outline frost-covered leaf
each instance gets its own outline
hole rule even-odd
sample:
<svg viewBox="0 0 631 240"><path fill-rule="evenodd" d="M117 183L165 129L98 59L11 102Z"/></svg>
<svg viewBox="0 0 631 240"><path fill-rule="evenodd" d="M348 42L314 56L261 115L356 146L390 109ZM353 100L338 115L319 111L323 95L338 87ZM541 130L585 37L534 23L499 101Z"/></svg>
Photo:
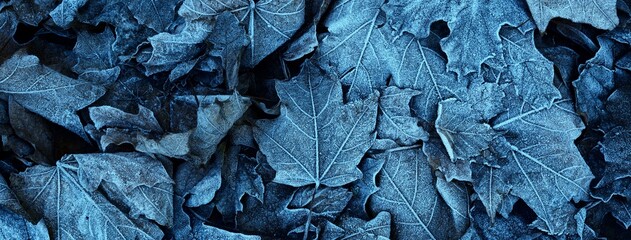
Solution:
<svg viewBox="0 0 631 240"><path fill-rule="evenodd" d="M438 102L451 98L458 98L463 95L467 83L464 81L458 81L455 75L446 71L446 60L434 50L426 46L427 44L420 40L415 38L410 34L404 34L396 39L392 46L396 46L395 55L389 63L391 68L393 85L403 88L408 88L416 90L419 92L418 96L414 97L411 104L414 115L420 117L424 123L423 127L428 127L436 118Z"/></svg>
<svg viewBox="0 0 631 240"><path fill-rule="evenodd" d="M225 2L221 1L201 0L185 0L180 8L178 14L188 19L211 19L224 12L230 12L236 15L246 27L250 43L244 56L243 64L247 67L253 67L287 41L292 37L305 21L304 17L305 13L305 4L304 0L268 0L254 1L240 0Z"/></svg>
<svg viewBox="0 0 631 240"><path fill-rule="evenodd" d="M469 214L467 213L470 208L469 190L468 190L466 185L455 181L451 182L447 182L444 177L439 172L436 177L436 189L449 208L455 224L455 228L459 236L460 235L464 234L468 227L470 223Z"/></svg>
<svg viewBox="0 0 631 240"><path fill-rule="evenodd" d="M49 13L54 22L59 26L63 28L68 28L69 26L74 20L76 16L78 9L87 3L87 0L64 0Z"/></svg>
<svg viewBox="0 0 631 240"><path fill-rule="evenodd" d="M0 63L4 62L4 60L8 58L18 49L18 45L15 41L13 37L16 32L17 27L18 23L16 15L12 11L2 10L0 13Z"/></svg>
<svg viewBox="0 0 631 240"><path fill-rule="evenodd" d="M0 177L0 206L7 211L10 211L14 213L20 214L24 214L25 212L20 204L20 203L17 197L14 193L9 187L4 178L5 177Z"/></svg>
<svg viewBox="0 0 631 240"><path fill-rule="evenodd" d="M19 52L0 66L0 76L4 76L0 80L0 92L12 96L16 101L29 110L34 112L55 123L64 127L87 140L87 136L84 131L80 120L76 112L92 103L102 96L105 92L104 88L83 81L72 79L41 64L36 56L28 55L23 52Z"/></svg>
<svg viewBox="0 0 631 240"><path fill-rule="evenodd" d="M349 239L353 240L366 239L370 239L383 240L390 239L391 231L391 215L387 212L384 211L377 214L374 218L369 221L366 221L358 218L343 216L337 221L338 225L336 225L330 222L327 222L322 233L322 239Z"/></svg>
<svg viewBox="0 0 631 240"><path fill-rule="evenodd" d="M505 2L487 1L483 0L447 1L434 0L426 1L392 0L388 2L383 8L387 16L388 20L396 31L413 33L417 38L424 38L429 36L430 23L440 20L446 21L451 31L448 37L441 41L442 48L447 55L448 60L447 69L456 73L460 76L473 72L479 72L481 65L485 60L501 53L501 40L498 33L501 27L506 24L513 26L519 25L529 20L522 3L513 1Z"/></svg>
<svg viewBox="0 0 631 240"><path fill-rule="evenodd" d="M474 105L470 103L457 101L456 99L448 99L439 103L438 108L438 115L436 121L436 130L451 160L456 162L457 158L466 160L481 154L483 150L487 149L489 144L498 134L493 130L489 124L483 122L482 116L473 109ZM500 101L502 98L495 98Z"/></svg>
<svg viewBox="0 0 631 240"><path fill-rule="evenodd" d="M312 213L316 214L318 216L324 216L334 220L340 212L344 209L352 196L352 193L348 190L342 187L332 188L327 187L318 189L314 191L313 187L303 187L294 192L293 197L289 205L290 208L301 208L310 209Z"/></svg>
<svg viewBox="0 0 631 240"><path fill-rule="evenodd" d="M365 100L342 104L342 89L340 83L307 61L303 67L301 74L288 82L277 82L276 88L281 102L281 115L273 120L257 120L254 136L271 166L277 171L274 181L280 183L298 187L313 184L334 187L344 185L360 178L361 174L357 166L363 155L370 146L375 137L374 131L376 115L376 96Z"/></svg>
<svg viewBox="0 0 631 240"><path fill-rule="evenodd" d="M235 122L243 115L250 105L250 100L235 93L232 95L218 95L198 96L200 104L197 109L197 118L196 116L197 125L193 131L189 143L191 147L191 157L195 163L204 163L208 161L211 156L215 151L217 146L221 140L228 132Z"/></svg>
<svg viewBox="0 0 631 240"><path fill-rule="evenodd" d="M203 42L207 39L212 29L212 25L206 21L196 21L192 22L187 22L181 31L177 33L171 33L163 32L148 38L152 48L150 57L141 63L146 68L145 75L151 75L163 71L167 71L171 70L181 63L193 59L202 49Z"/></svg>
<svg viewBox="0 0 631 240"><path fill-rule="evenodd" d="M223 158L223 164L221 176L221 180L222 184L216 194L217 198L214 201L219 212L227 219L233 219L238 213L243 211L243 205L241 200L247 195L262 202L264 194L264 186L261 178L256 171L257 161L237 152L241 149L237 147L232 147L227 150L227 157Z"/></svg>
<svg viewBox="0 0 631 240"><path fill-rule="evenodd" d="M402 89L395 87L388 87L381 93L379 100L379 110L377 132L377 136L380 138L386 138L395 140L399 145L411 145L421 140L426 141L428 140L429 135L420 125L418 119L412 116L410 108L410 101L413 96L420 94L420 92L412 89Z"/></svg>
<svg viewBox="0 0 631 240"><path fill-rule="evenodd" d="M293 190L291 187L271 182L265 185L265 195L262 203L257 199L249 197L244 200L244 213L238 214L235 225L241 230L245 232L255 233L263 237L282 238L288 238L285 234L298 227L305 225L309 211L308 209L289 209L288 207Z"/></svg>
<svg viewBox="0 0 631 240"><path fill-rule="evenodd" d="M449 239L458 237L450 211L447 205L434 187L434 177L430 166L425 156L420 149L405 150L380 154L374 157L385 159L385 163L380 173L378 182L379 190L371 197L370 209L377 212L386 211L391 212L393 219L393 238L400 239L415 239L419 238L430 239Z"/></svg>
<svg viewBox="0 0 631 240"><path fill-rule="evenodd" d="M108 79L103 82L111 82L118 77L121 68L117 66L118 60L112 49L112 45L115 41L115 37L111 29L105 28L104 32L95 34L87 31L81 31L78 33L77 42L74 47L74 52L77 57L77 62L72 69L75 73L79 74L81 79L91 80L92 79Z"/></svg>
<svg viewBox="0 0 631 240"><path fill-rule="evenodd" d="M249 43L246 33L243 27L239 25L239 21L235 16L225 13L218 16L215 27L208 37L210 42L214 44L213 48L210 52L210 55L221 58L223 72L226 84L229 90L233 89L238 85L239 67L243 50Z"/></svg>
<svg viewBox="0 0 631 240"><path fill-rule="evenodd" d="M507 155L508 164L502 166L497 174L512 188L510 193L523 199L534 211L542 223L541 228L551 234L562 234L567 227L567 223L563 218L572 217L573 207L569 200L577 200L586 199L589 192L589 183L593 177L590 170L573 143L583 129L583 125L567 100L561 100L554 103L551 108L533 108L519 101L511 102L509 111L499 116L491 125L495 130L504 132L504 136L510 149ZM540 185L555 186L541 189Z"/></svg>
<svg viewBox="0 0 631 240"><path fill-rule="evenodd" d="M222 229L211 226L205 225L197 220L193 227L193 236L195 236L195 239L223 239L246 240L257 240L261 239L259 236L249 235L227 231Z"/></svg>
<svg viewBox="0 0 631 240"><path fill-rule="evenodd" d="M377 175L381 170L384 163L384 159L369 158L364 159L358 166L361 171L363 175L361 179L357 181L352 184L350 189L354 195L349 202L348 205L349 212L354 216L359 217L367 217L368 215L366 210L368 201L371 195L378 191L378 187L376 185L376 179Z"/></svg>
<svg viewBox="0 0 631 240"><path fill-rule="evenodd" d="M114 154L105 153L101 154L77 154L72 156L78 164L77 174L79 178L78 182L89 192L95 192L100 185L110 198L118 200L131 209L129 215L135 219L139 219L143 216L165 226L172 226L173 211L172 197L173 193L173 182L164 168L160 161L139 153L120 153Z"/></svg>
<svg viewBox="0 0 631 240"><path fill-rule="evenodd" d="M331 11L324 23L329 33L324 36L314 56L320 66L333 73L339 77L344 85L349 85L349 99L353 100L366 97L373 93L373 89L385 87L389 69L383 67L388 65L383 56L388 44L382 30L379 26L382 21L378 18L383 0L376 0L362 1L352 0L350 1L337 1L331 7Z"/></svg>
<svg viewBox="0 0 631 240"><path fill-rule="evenodd" d="M107 199L102 193L87 190L80 181L78 174L78 164L74 162L72 157L67 157L56 163L56 167L34 166L19 174L11 176L11 185L21 201L27 207L27 211L35 217L42 217L55 239L107 239L116 238L139 239L150 239L161 238L163 234L157 225L143 219L130 219Z"/></svg>
<svg viewBox="0 0 631 240"><path fill-rule="evenodd" d="M27 220L22 216L3 207L0 207L0 236L2 239L11 240L29 239L30 240L46 240L50 239L48 231L43 221L38 222L37 224L33 224Z"/></svg>
<svg viewBox="0 0 631 240"><path fill-rule="evenodd" d="M141 105L138 105L138 113L136 114L128 113L116 108L109 106L104 106L90 107L89 110L90 119L94 122L94 124L97 129L108 128L118 128L135 129L150 132L162 132L162 128L157 121L152 111Z"/></svg>
<svg viewBox="0 0 631 240"><path fill-rule="evenodd" d="M217 190L219 189L222 183L221 173L222 165L226 160L224 160L230 156L225 156L224 149L220 148L220 151L215 154L216 158L212 161L210 163L207 169L202 178L198 180L196 184L188 191L189 197L186 202L186 206L191 207L198 207L210 203L213 199Z"/></svg>
<svg viewBox="0 0 631 240"><path fill-rule="evenodd" d="M128 7L140 24L146 25L150 28L158 32L164 31L172 22L175 15L175 9L178 2L177 0L133 0L128 3Z"/></svg>
<svg viewBox="0 0 631 240"><path fill-rule="evenodd" d="M534 29L532 28L532 24L525 24L519 28L512 28L506 27L501 29L500 34L503 52L501 57L502 67L502 75L499 82L510 83L514 86L519 96L527 103L535 108L545 107L546 108L550 107L554 100L559 99L561 96L557 88L553 86L554 72L553 64L538 51L533 40Z"/></svg>
<svg viewBox="0 0 631 240"><path fill-rule="evenodd" d="M11 0L10 3L15 10L19 20L23 22L33 26L37 26L43 20L48 17L48 15L55 7L55 3L58 1L52 0Z"/></svg>
<svg viewBox="0 0 631 240"><path fill-rule="evenodd" d="M540 31L545 31L550 20L557 17L565 18L577 23L586 23L601 29L612 29L618 25L619 21L616 11L616 0L578 1L574 0L570 1L552 0L526 0L532 15Z"/></svg>

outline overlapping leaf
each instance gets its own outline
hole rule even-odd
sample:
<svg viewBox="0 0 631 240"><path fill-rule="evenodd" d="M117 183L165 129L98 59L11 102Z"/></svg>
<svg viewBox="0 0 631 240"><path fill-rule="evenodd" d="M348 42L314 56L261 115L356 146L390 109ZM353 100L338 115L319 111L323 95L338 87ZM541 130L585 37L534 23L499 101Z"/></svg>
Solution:
<svg viewBox="0 0 631 240"><path fill-rule="evenodd" d="M454 223L447 205L434 187L434 177L430 166L424 154L418 149L412 149L381 154L375 157L385 159L385 163L379 175L378 185L380 189L371 197L370 206L371 211L387 211L391 213L393 218L393 237L399 239L413 239L417 238L432 239L448 239L457 238Z"/></svg>
<svg viewBox="0 0 631 240"><path fill-rule="evenodd" d="M87 137L84 131L80 120L75 111L83 108L97 100L105 93L105 89L87 82L70 78L59 73L41 64L36 56L28 55L24 52L19 52L3 63L0 67L0 75L3 76L0 80L0 92L11 96L19 103L26 108L38 114L51 121L64 127L87 140Z"/></svg>
<svg viewBox="0 0 631 240"><path fill-rule="evenodd" d="M36 217L44 219L55 239L109 239L113 238L142 239L151 239L160 238L164 235L157 225L143 218L133 219L127 217L125 213L109 202L107 198L99 191L94 191L84 184L79 172L82 170L71 155L57 162L57 166L52 167L42 166L34 166L19 174L11 176L11 185L22 202L28 207L27 211L31 213ZM111 181L121 181L107 178Z"/></svg>
<svg viewBox="0 0 631 240"><path fill-rule="evenodd" d="M243 0L229 1L225 3L221 1L199 0L185 0L177 13L182 16L188 19L211 19L224 12L230 12L236 15L246 27L250 43L247 49L243 63L248 67L252 67L256 65L264 58L274 51L284 43L288 41L304 22L305 9L305 4L304 0L275 0L249 1Z"/></svg>

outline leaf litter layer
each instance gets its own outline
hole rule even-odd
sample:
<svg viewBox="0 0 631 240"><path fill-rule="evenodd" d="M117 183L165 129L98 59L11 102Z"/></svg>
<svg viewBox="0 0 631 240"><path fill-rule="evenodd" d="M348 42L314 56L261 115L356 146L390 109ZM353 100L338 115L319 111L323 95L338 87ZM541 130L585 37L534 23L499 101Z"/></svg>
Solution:
<svg viewBox="0 0 631 240"><path fill-rule="evenodd" d="M100 1L71 0L49 1L0 1L0 175L0 235L2 239L490 239L562 239L631 238L631 161L631 25L631 2L624 0L582 1L502 0L414 0L162 0Z"/></svg>

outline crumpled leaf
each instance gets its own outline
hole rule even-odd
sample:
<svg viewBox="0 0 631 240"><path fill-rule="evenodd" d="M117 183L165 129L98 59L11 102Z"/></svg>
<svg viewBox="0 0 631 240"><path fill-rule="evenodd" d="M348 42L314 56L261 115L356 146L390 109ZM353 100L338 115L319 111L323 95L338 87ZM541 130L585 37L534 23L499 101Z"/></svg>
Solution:
<svg viewBox="0 0 631 240"><path fill-rule="evenodd" d="M471 210L472 221L472 225L461 239L465 240L484 239L535 239L539 237L543 237L541 233L536 232L529 227L527 222L521 217L497 218L493 220L484 212L484 208L478 201Z"/></svg>
<svg viewBox="0 0 631 240"><path fill-rule="evenodd" d="M421 140L426 141L428 140L429 135L421 126L417 118L413 117L409 106L411 98L416 95L420 94L420 92L412 89L402 89L395 87L388 87L383 92L379 99L379 110L377 132L377 136L380 138L387 138L395 140L399 145L411 145Z"/></svg>
<svg viewBox="0 0 631 240"><path fill-rule="evenodd" d="M39 63L39 59L35 56L27 54L23 52L18 52L14 56L3 63L0 67L0 76L4 76L0 81L0 92L12 96L16 101L29 110L34 112L51 121L62 126L76 134L87 140L87 136L84 131L80 120L76 112L92 103L102 96L105 92L104 88L82 81L72 79L57 72Z"/></svg>
<svg viewBox="0 0 631 240"><path fill-rule="evenodd" d="M525 12L525 6L519 2L512 1L508 2L490 2L482 0L450 1L445 2L438 0L425 1L391 0L383 7L389 22L401 35L405 32L413 33L417 38L424 38L429 36L430 23L440 20L446 21L451 31L449 36L441 41L441 45L448 58L447 70L455 72L459 76L463 76L473 72L480 72L480 66L485 60L501 53L499 30L505 24L516 26L530 20Z"/></svg>
<svg viewBox="0 0 631 240"><path fill-rule="evenodd" d="M77 63L73 66L72 70L79 75L81 79L87 80L97 84L105 84L110 83L117 79L120 72L120 67L117 67L118 59L113 51L112 46L115 40L115 37L111 29L107 28L101 33L96 34L85 31L81 31L78 33L77 42L74 47L73 50L77 58Z"/></svg>
<svg viewBox="0 0 631 240"><path fill-rule="evenodd" d="M11 240L27 239L34 240L46 240L50 239L47 228L43 221L39 221L37 224L32 224L22 216L5 208L3 205L0 209L0 236L2 239Z"/></svg>
<svg viewBox="0 0 631 240"><path fill-rule="evenodd" d="M370 209L377 212L386 211L393 215L393 238L400 239L414 239L418 238L433 239L449 239L457 237L453 219L446 204L434 187L434 179L431 168L424 154L418 149L405 150L380 154L374 157L385 159L385 163L380 173L378 182L379 190L371 198Z"/></svg>
<svg viewBox="0 0 631 240"><path fill-rule="evenodd" d="M227 151L227 157L223 158L223 163L221 173L221 185L216 194L217 198L214 200L217 210L227 219L233 219L238 213L243 211L243 205L241 201L246 194L249 196L262 202L264 195L264 185L262 180L256 171L257 161L239 153L240 148L236 147L230 147Z"/></svg>
<svg viewBox="0 0 631 240"><path fill-rule="evenodd" d="M163 131L155 117L153 112L147 108L141 105L138 105L138 113L134 114L128 113L111 106L102 106L90 107L89 110L90 119L94 122L94 126L98 129L109 128L120 128L135 129L150 132L157 132L159 133Z"/></svg>
<svg viewBox="0 0 631 240"><path fill-rule="evenodd" d="M343 216L340 220L336 221L338 225L328 222L326 224L322 235L322 239L374 239L383 240L390 239L391 223L391 215L387 212L379 212L374 218L369 221L366 221L358 218Z"/></svg>
<svg viewBox="0 0 631 240"><path fill-rule="evenodd" d="M469 215L467 212L470 208L469 192L466 185L458 182L447 182L444 177L438 172L436 179L436 189L451 211L458 237L464 234L469 226L470 222Z"/></svg>
<svg viewBox="0 0 631 240"><path fill-rule="evenodd" d="M95 192L101 186L110 198L119 200L131 209L129 215L135 219L140 219L141 215L167 227L172 225L173 207L172 201L173 187L173 182L161 163L157 160L140 153L118 153L114 154L104 153L96 154L76 154L72 156L78 164L78 181L87 192Z"/></svg>
<svg viewBox="0 0 631 240"><path fill-rule="evenodd" d="M239 96L236 92L232 95L219 95L197 96L200 103L197 110L197 125L193 131L190 138L189 143L191 147L191 157L195 163L204 163L208 161L211 156L215 151L217 146L221 140L228 132L233 125L247 110L251 103L248 98Z"/></svg>
<svg viewBox="0 0 631 240"><path fill-rule="evenodd" d="M250 43L244 56L243 63L246 67L253 67L287 41L294 35L304 22L305 6L304 0L268 0L256 1L238 0L225 3L221 1L197 0L185 0L180 8L178 14L190 20L205 19L209 20L224 12L230 12L236 15L246 27Z"/></svg>
<svg viewBox="0 0 631 240"><path fill-rule="evenodd" d="M48 17L48 15L55 7L55 3L58 1L52 0L11 0L10 3L15 10L19 20L23 22L33 26L37 26L43 20Z"/></svg>
<svg viewBox="0 0 631 240"><path fill-rule="evenodd" d="M25 213L17 197L14 193L9 187L4 178L5 177L0 177L0 206L7 211L10 211L14 213L23 214Z"/></svg>
<svg viewBox="0 0 631 240"><path fill-rule="evenodd" d="M131 219L111 203L107 199L102 193L87 190L80 181L78 174L78 164L74 162L72 157L67 157L57 162L57 166L51 167L38 165L29 168L24 172L11 176L11 184L22 203L28 206L27 210L35 217L43 217L55 239L82 239L86 238L93 239L108 239L114 237L133 239L151 239L160 238L164 235L156 225L144 219Z"/></svg>
<svg viewBox="0 0 631 240"><path fill-rule="evenodd" d="M8 107L10 124L14 131L16 136L28 142L33 147L33 152L28 156L23 156L39 164L50 165L54 163L55 143L54 139L55 139L48 122L41 116L31 112L18 103L13 98L9 98Z"/></svg>
<svg viewBox="0 0 631 240"><path fill-rule="evenodd" d="M273 120L257 120L254 132L254 136L262 151L267 157L269 164L277 171L274 181L280 183L298 187L311 184L335 187L344 185L360 178L361 174L357 166L363 155L370 146L375 137L374 131L376 116L376 101L375 97L364 100L346 104L342 103L342 91L340 83L309 62L303 65L302 73L288 82L277 82L276 88L281 100L281 115Z"/></svg>
<svg viewBox="0 0 631 240"><path fill-rule="evenodd" d="M550 1L546 0L526 0L533 18L541 32L545 31L550 20L557 17L565 18L577 23L586 23L600 29L612 29L618 25L619 21L616 11L616 0L584 1L564 1L554 0Z"/></svg>
<svg viewBox="0 0 631 240"><path fill-rule="evenodd" d="M179 64L193 59L203 48L201 47L203 43L208 37L212 30L212 25L205 21L195 21L193 22L187 22L181 31L177 33L171 33L163 32L148 38L152 48L150 57L142 62L145 69L145 75L151 75L163 71L168 71L173 69Z"/></svg>

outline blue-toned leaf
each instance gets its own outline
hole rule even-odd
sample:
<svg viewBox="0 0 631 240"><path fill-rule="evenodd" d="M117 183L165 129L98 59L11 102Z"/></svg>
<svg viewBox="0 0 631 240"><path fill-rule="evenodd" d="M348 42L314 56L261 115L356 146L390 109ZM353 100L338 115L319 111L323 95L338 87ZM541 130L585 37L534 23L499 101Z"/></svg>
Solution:
<svg viewBox="0 0 631 240"><path fill-rule="evenodd" d="M277 171L274 181L280 183L298 187L313 184L334 187L343 185L361 178L361 173L357 167L363 155L370 146L375 137L374 131L376 116L376 96L365 100L344 104L342 100L342 91L340 83L309 62L303 65L302 73L288 82L277 82L276 88L281 100L281 115L273 120L257 120L254 136L262 151L267 157L269 164Z"/></svg>
<svg viewBox="0 0 631 240"><path fill-rule="evenodd" d="M616 0L585 1L537 0L525 0L528 4L531 13L540 31L545 31L550 20L557 17L565 18L578 23L586 23L601 29L612 29L618 25L619 21L616 11Z"/></svg>

